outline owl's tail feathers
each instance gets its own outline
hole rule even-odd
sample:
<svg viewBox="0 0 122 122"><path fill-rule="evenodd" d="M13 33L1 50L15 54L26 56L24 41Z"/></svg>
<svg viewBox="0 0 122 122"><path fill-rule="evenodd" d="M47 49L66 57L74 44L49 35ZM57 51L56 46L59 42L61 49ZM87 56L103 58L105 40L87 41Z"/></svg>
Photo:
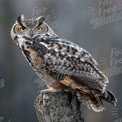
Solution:
<svg viewBox="0 0 122 122"><path fill-rule="evenodd" d="M113 94L113 93L108 90L106 90L104 94L100 95L98 95L94 93L92 94L94 95L89 94L85 94L79 91L76 91L76 94L79 100L79 101L88 106L89 110L91 107L93 110L97 112L101 112L101 111L105 110L105 109L103 105L103 101L106 101L112 103L114 105L116 105L117 100Z"/></svg>
<svg viewBox="0 0 122 122"><path fill-rule="evenodd" d="M105 91L101 98L105 101L109 102L115 106L116 106L117 99L116 98L112 92L108 90L105 90Z"/></svg>

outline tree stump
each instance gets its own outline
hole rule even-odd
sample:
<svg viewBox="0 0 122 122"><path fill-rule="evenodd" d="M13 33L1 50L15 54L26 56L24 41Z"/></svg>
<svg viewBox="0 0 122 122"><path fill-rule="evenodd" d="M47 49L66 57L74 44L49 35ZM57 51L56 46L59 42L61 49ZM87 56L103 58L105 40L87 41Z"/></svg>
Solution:
<svg viewBox="0 0 122 122"><path fill-rule="evenodd" d="M37 97L34 104L35 106L36 112L39 122L84 122L82 117L81 116L80 103L77 98L75 94L70 92L65 92L61 91L63 92L47 93L40 93Z"/></svg>

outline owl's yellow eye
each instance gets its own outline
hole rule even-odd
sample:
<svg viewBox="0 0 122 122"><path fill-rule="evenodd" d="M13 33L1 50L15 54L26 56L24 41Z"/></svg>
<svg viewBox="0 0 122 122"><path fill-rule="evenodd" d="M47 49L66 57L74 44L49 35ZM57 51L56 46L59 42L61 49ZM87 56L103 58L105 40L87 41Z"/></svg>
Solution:
<svg viewBox="0 0 122 122"><path fill-rule="evenodd" d="M36 31L39 31L43 28L40 27L36 27Z"/></svg>
<svg viewBox="0 0 122 122"><path fill-rule="evenodd" d="M26 28L24 27L20 27L20 31L22 32L26 31Z"/></svg>

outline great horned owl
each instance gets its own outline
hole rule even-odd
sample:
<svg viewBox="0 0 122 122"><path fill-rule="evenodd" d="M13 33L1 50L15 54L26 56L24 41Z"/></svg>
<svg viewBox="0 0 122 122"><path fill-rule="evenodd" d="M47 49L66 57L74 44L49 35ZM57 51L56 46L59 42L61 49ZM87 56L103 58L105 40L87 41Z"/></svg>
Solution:
<svg viewBox="0 0 122 122"><path fill-rule="evenodd" d="M13 40L21 50L23 54L29 63L36 72L41 79L46 82L48 89L43 91L48 92L53 92L57 91L71 89L69 90L75 92L78 97L79 101L83 101L89 105L93 110L98 112L104 110L103 103L103 101L106 101L116 105L117 100L116 99L112 92L106 89L107 83L109 82L107 77L97 68L97 63L93 58L90 53L89 53L85 50L76 44L74 44L74 43L61 38L58 36L56 34L48 25L44 20L45 20L45 18L41 16L36 19L25 19L23 15L19 16L16 22L13 26L11 30L11 36Z"/></svg>

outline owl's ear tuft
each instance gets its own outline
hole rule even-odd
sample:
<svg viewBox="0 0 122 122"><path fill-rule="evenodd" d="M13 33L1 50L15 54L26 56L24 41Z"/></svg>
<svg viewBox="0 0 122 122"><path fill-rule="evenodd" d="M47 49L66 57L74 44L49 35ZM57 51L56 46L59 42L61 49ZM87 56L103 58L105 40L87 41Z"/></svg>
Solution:
<svg viewBox="0 0 122 122"><path fill-rule="evenodd" d="M22 15L17 18L17 22L23 27L24 27L22 23L24 20L24 15Z"/></svg>
<svg viewBox="0 0 122 122"><path fill-rule="evenodd" d="M20 22L24 21L24 15L22 15L17 18L18 23L22 23Z"/></svg>
<svg viewBox="0 0 122 122"><path fill-rule="evenodd" d="M42 24L45 19L45 17L43 16L41 16L35 19L37 20L39 25L38 26Z"/></svg>

